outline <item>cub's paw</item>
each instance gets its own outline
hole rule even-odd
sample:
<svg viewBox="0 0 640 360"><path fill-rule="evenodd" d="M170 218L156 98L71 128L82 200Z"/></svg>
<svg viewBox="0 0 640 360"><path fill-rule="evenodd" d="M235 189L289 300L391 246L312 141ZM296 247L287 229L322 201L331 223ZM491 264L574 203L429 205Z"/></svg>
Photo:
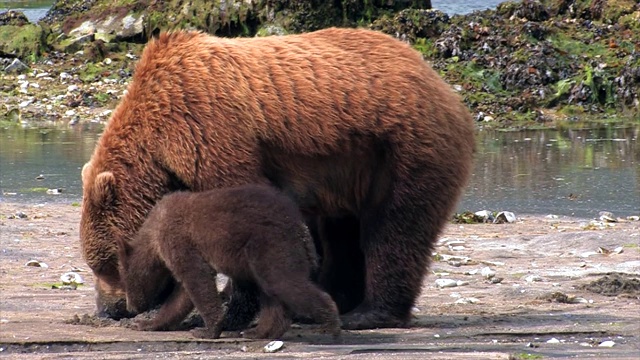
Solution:
<svg viewBox="0 0 640 360"><path fill-rule="evenodd" d="M242 333L243 338L252 339L268 339L267 335L269 335L263 331L261 331L256 328L252 328L244 331Z"/></svg>
<svg viewBox="0 0 640 360"><path fill-rule="evenodd" d="M222 331L218 331L208 328L197 328L190 331L193 336L197 338L212 339L216 339L220 338L221 332Z"/></svg>
<svg viewBox="0 0 640 360"><path fill-rule="evenodd" d="M160 330L153 324L155 323L151 320L137 320L135 323L135 329L139 330L140 331L153 331Z"/></svg>

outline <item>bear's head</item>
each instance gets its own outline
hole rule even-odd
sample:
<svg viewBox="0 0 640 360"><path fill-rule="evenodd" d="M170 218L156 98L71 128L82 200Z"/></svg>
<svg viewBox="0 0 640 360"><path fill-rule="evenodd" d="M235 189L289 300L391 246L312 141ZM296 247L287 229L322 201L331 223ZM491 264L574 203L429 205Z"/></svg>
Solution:
<svg viewBox="0 0 640 360"><path fill-rule="evenodd" d="M118 247L119 271L124 289L126 293L126 310L134 315L148 310L157 305L157 300L167 296L162 294L170 292L173 288L172 276L158 255L150 241L153 240L139 234L132 244L122 239L117 240ZM144 228L140 231L144 234Z"/></svg>
<svg viewBox="0 0 640 360"><path fill-rule="evenodd" d="M118 216L124 216L118 213L119 204L116 179L113 173L109 171L97 171L90 161L83 166L82 173L83 193L82 212L80 224L80 235L82 250L85 260L95 275L97 295L97 312L99 316L108 316L116 319L129 316L126 310L125 294L120 279L118 265L116 243L119 234L118 223Z"/></svg>

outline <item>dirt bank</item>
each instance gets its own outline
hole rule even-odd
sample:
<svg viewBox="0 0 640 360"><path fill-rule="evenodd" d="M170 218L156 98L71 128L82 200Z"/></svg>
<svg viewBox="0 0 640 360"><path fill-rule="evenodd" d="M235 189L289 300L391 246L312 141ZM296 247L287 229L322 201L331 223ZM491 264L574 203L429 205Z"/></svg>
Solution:
<svg viewBox="0 0 640 360"><path fill-rule="evenodd" d="M589 220L569 218L552 219L539 216L522 216L513 224L450 225L442 236L430 275L425 279L423 292L416 305L412 328L345 332L341 344L329 344L330 339L314 334L310 326L298 326L283 336L284 348L275 354L266 354L261 351L267 341L246 341L226 332L223 339L211 341L194 340L188 332L136 332L119 323L106 321L82 326L94 309L93 277L80 256L78 237L79 208L68 204L29 205L9 203L0 200L0 353L5 358L37 359L66 357L115 359L188 357L193 358L334 358L365 359L377 358L484 359L531 359L560 357L636 359L640 353L640 221L628 221L602 226L597 224L585 227ZM61 274L77 269L86 283L75 290L61 289ZM46 263L47 267L25 266L31 259ZM435 282L443 286L459 281L460 286L439 288Z"/></svg>

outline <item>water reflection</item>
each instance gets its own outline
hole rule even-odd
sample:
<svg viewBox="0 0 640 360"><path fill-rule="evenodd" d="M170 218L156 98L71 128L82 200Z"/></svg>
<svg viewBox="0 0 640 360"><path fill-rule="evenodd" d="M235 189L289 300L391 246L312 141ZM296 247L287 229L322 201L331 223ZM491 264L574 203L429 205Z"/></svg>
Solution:
<svg viewBox="0 0 640 360"><path fill-rule="evenodd" d="M461 204L461 209L476 210L482 209L495 210L508 210L520 213L571 215L583 217L595 217L599 211L608 210L619 216L640 213L640 178L638 137L640 126L629 128L607 128L582 130L564 130L526 131L509 133L487 132L479 135L479 147L473 179Z"/></svg>
<svg viewBox="0 0 640 360"><path fill-rule="evenodd" d="M583 217L595 217L599 211L608 210L619 216L640 214L640 149L638 145L640 126L628 128L607 128L582 130L536 130L517 132L482 132L478 134L478 150L473 178L458 210L509 210L517 213L571 215ZM80 169L90 157L99 134L100 128L78 128L67 130L43 130L12 127L0 130L0 188L3 200L26 202L61 201L78 202L81 196ZM64 191L61 195L47 195L45 190L63 187ZM35 180L41 173L45 180Z"/></svg>
<svg viewBox="0 0 640 360"><path fill-rule="evenodd" d="M0 184L1 198L7 201L30 202L55 201L79 201L82 195L81 186L80 171L85 162L90 158L101 130L98 126L94 127L88 126L65 130L25 129L17 127L4 128L0 129ZM62 194L56 195L50 195L46 193L46 189L62 189ZM40 175L44 176L42 180L35 179Z"/></svg>

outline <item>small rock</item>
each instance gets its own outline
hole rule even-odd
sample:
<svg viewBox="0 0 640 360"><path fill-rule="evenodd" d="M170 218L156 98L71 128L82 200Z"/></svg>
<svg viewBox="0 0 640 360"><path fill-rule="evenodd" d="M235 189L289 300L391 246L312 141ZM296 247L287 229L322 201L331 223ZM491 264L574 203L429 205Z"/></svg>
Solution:
<svg viewBox="0 0 640 360"><path fill-rule="evenodd" d="M494 221L492 222L495 224L508 223L512 223L516 221L516 217L514 213L506 211L503 211L498 213Z"/></svg>
<svg viewBox="0 0 640 360"><path fill-rule="evenodd" d="M39 175L34 179L37 180L43 180L46 178L41 174Z"/></svg>
<svg viewBox="0 0 640 360"><path fill-rule="evenodd" d="M488 267L485 267L480 271L482 276L488 279L489 279L493 278L496 274L496 272Z"/></svg>
<svg viewBox="0 0 640 360"><path fill-rule="evenodd" d="M437 279L435 282L436 286L440 288L456 287L457 286L457 282L456 280L448 279Z"/></svg>
<svg viewBox="0 0 640 360"><path fill-rule="evenodd" d="M19 211L12 215L9 215L8 218L10 219L24 219L28 218L28 215L21 211Z"/></svg>
<svg viewBox="0 0 640 360"><path fill-rule="evenodd" d="M606 222L617 222L617 220L612 212L603 211L599 213L599 220Z"/></svg>
<svg viewBox="0 0 640 360"><path fill-rule="evenodd" d="M558 215L550 214L548 215L546 215L545 218L553 219L557 219L559 218Z"/></svg>
<svg viewBox="0 0 640 360"><path fill-rule="evenodd" d="M613 347L615 344L615 342L613 341L603 341L597 346L602 347Z"/></svg>
<svg viewBox="0 0 640 360"><path fill-rule="evenodd" d="M71 84L73 85L69 85L67 89L68 92L73 92L78 90L79 88L79 86L75 85Z"/></svg>
<svg viewBox="0 0 640 360"><path fill-rule="evenodd" d="M542 281L542 277L541 277L537 275L530 275L525 277L525 281L530 283L533 282L538 282Z"/></svg>
<svg viewBox="0 0 640 360"><path fill-rule="evenodd" d="M282 349L284 345L284 342L279 340L269 342L267 345L264 346L264 352L271 353L277 352L278 351Z"/></svg>
<svg viewBox="0 0 640 360"><path fill-rule="evenodd" d="M4 69L5 74L6 73L21 73L26 71L30 68L29 67L16 58Z"/></svg>
<svg viewBox="0 0 640 360"><path fill-rule="evenodd" d="M33 100L26 100L21 102L20 101L19 107L22 108L26 107L33 103Z"/></svg>
<svg viewBox="0 0 640 360"><path fill-rule="evenodd" d="M61 72L60 75L59 74L61 80L67 80L72 79L72 76L69 74L65 72Z"/></svg>
<svg viewBox="0 0 640 360"><path fill-rule="evenodd" d="M62 189L61 189L55 188L57 189L47 189L46 193L50 195L58 195L62 193Z"/></svg>
<svg viewBox="0 0 640 360"><path fill-rule="evenodd" d="M625 219L632 221L640 221L640 216L629 216Z"/></svg>
<svg viewBox="0 0 640 360"><path fill-rule="evenodd" d="M468 297L470 298L461 298L455 301L454 303L457 304L475 304L480 302L480 300L476 298L472 297Z"/></svg>
<svg viewBox="0 0 640 360"><path fill-rule="evenodd" d="M105 58L103 61L104 64L106 65L110 65L112 62L113 61L109 58Z"/></svg>
<svg viewBox="0 0 640 360"><path fill-rule="evenodd" d="M546 341L546 343L553 344L561 343L559 342L561 341L555 338L551 338L550 340Z"/></svg>
<svg viewBox="0 0 640 360"><path fill-rule="evenodd" d="M76 115L76 111L72 109L68 110L65 113L66 116L72 116Z"/></svg>

